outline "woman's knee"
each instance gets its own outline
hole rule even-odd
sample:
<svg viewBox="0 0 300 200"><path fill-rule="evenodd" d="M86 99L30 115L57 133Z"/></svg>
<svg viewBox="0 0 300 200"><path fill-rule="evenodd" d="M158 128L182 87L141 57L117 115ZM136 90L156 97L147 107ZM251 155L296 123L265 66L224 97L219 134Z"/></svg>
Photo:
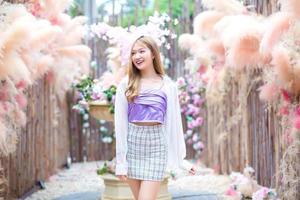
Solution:
<svg viewBox="0 0 300 200"><path fill-rule="evenodd" d="M140 187L139 193L138 200L156 200L156 198L158 194L160 186L160 182L156 181L142 181Z"/></svg>

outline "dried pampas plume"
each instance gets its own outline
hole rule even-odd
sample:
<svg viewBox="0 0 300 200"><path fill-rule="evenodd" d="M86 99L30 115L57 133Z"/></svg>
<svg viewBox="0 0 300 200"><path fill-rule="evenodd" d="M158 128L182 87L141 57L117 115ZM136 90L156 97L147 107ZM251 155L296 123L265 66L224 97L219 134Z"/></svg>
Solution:
<svg viewBox="0 0 300 200"><path fill-rule="evenodd" d="M193 25L194 29L194 34L197 34L201 36L212 36L213 32L213 28L214 26L224 15L223 13L216 11L204 11L195 17Z"/></svg>
<svg viewBox="0 0 300 200"><path fill-rule="evenodd" d="M260 45L260 52L266 57L270 57L273 48L279 40L284 33L287 32L293 22L293 18L289 13L279 12L278 12L269 17L265 23L266 23L266 32L265 32Z"/></svg>

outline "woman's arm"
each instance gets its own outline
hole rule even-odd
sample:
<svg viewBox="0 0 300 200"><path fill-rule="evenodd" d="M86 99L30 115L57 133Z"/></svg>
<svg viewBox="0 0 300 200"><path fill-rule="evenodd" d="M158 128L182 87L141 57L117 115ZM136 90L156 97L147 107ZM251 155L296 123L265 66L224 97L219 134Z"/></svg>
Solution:
<svg viewBox="0 0 300 200"><path fill-rule="evenodd" d="M169 170L176 170L182 166L183 160L185 158L186 154L186 149L183 131L181 115L179 100L178 95L177 86L173 81L169 80L169 86L166 92L167 92L167 107L166 122L165 120L166 126L166 136L168 147L168 166Z"/></svg>
<svg viewBox="0 0 300 200"><path fill-rule="evenodd" d="M115 102L115 107L114 122L115 126L116 148L116 175L127 175L127 170L128 168L126 159L127 149L127 145L128 123L128 104L127 99L125 95L125 90L127 85L125 80L122 80L120 84L118 85L116 93Z"/></svg>

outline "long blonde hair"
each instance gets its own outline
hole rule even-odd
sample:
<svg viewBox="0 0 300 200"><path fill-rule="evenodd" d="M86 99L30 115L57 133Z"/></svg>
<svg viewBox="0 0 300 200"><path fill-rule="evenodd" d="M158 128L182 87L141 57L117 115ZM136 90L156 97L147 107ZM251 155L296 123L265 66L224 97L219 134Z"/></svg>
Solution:
<svg viewBox="0 0 300 200"><path fill-rule="evenodd" d="M153 59L153 63L154 69L157 74L161 76L165 74L162 62L160 56L159 49L156 43L151 37L147 36L141 36L133 43L130 54L128 70L128 86L125 92L128 101L132 102L139 92L140 81L141 77L140 71L137 69L132 61L132 53L134 45L138 42L140 42L146 46L151 52L154 57Z"/></svg>

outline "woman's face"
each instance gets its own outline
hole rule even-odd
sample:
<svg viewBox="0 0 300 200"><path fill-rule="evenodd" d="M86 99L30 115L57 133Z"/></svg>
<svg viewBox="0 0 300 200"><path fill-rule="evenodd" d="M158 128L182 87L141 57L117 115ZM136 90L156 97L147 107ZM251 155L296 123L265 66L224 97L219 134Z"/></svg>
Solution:
<svg viewBox="0 0 300 200"><path fill-rule="evenodd" d="M144 70L150 67L153 67L153 58L154 58L150 49L145 46L142 42L137 41L134 45L133 48L131 56L131 59L135 67L140 70Z"/></svg>

